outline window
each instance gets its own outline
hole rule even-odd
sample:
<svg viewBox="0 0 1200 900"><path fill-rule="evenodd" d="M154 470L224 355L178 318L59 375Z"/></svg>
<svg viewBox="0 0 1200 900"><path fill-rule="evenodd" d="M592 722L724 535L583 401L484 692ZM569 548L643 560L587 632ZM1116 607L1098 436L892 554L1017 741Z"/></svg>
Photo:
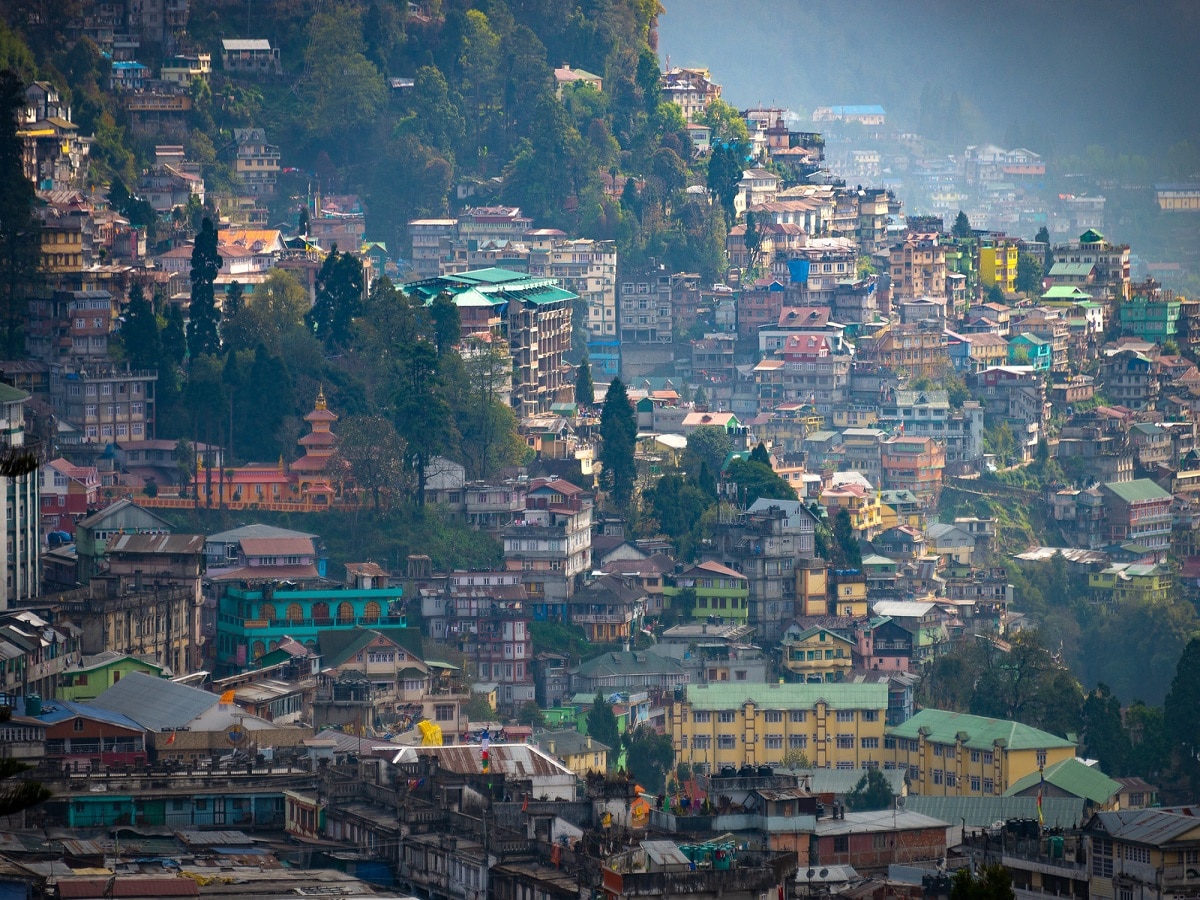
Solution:
<svg viewBox="0 0 1200 900"><path fill-rule="evenodd" d="M879 749L879 737L865 737L861 739L861 745L862 749Z"/></svg>
<svg viewBox="0 0 1200 900"><path fill-rule="evenodd" d="M83 718L76 718L73 723L73 730L76 732L80 732L84 731L85 725Z"/></svg>
<svg viewBox="0 0 1200 900"><path fill-rule="evenodd" d="M982 754L982 763L985 765L992 765L994 758L993 752L989 751L983 751Z"/></svg>
<svg viewBox="0 0 1200 900"><path fill-rule="evenodd" d="M792 723L802 723L806 722L807 710L791 710L789 713L789 721Z"/></svg>
<svg viewBox="0 0 1200 900"><path fill-rule="evenodd" d="M885 834L876 834L872 836L873 850L881 850L886 849L888 842L888 836Z"/></svg>
<svg viewBox="0 0 1200 900"><path fill-rule="evenodd" d="M774 710L767 710L764 714L765 721L769 723L778 723L782 722L782 711Z"/></svg>
<svg viewBox="0 0 1200 900"><path fill-rule="evenodd" d="M798 750L803 750L807 749L807 744L808 738L804 735L791 735L788 739L788 743L789 749Z"/></svg>
<svg viewBox="0 0 1200 900"><path fill-rule="evenodd" d="M887 749L893 749L893 750L897 748L897 741L895 737L891 736L884 736L884 748Z"/></svg>
<svg viewBox="0 0 1200 900"><path fill-rule="evenodd" d="M949 787L953 787L957 786L957 776L955 772L947 771L945 776L946 780L946 785Z"/></svg>
<svg viewBox="0 0 1200 900"><path fill-rule="evenodd" d="M1148 848L1140 846L1125 845L1123 849L1123 853L1125 861L1135 863L1149 864L1150 857Z"/></svg>
<svg viewBox="0 0 1200 900"><path fill-rule="evenodd" d="M878 710L865 710L861 712L863 722L878 722L879 714Z"/></svg>
<svg viewBox="0 0 1200 900"><path fill-rule="evenodd" d="M994 794L994 780L985 778L982 783L982 789L984 794Z"/></svg>
<svg viewBox="0 0 1200 900"><path fill-rule="evenodd" d="M838 710L836 713L836 722L854 722L854 710Z"/></svg>
<svg viewBox="0 0 1200 900"><path fill-rule="evenodd" d="M1111 878L1113 874L1113 862L1114 856L1112 839L1102 838L1092 838L1092 856L1091 871L1092 875L1104 878Z"/></svg>
<svg viewBox="0 0 1200 900"><path fill-rule="evenodd" d="M730 750L735 749L736 743L735 736L729 735L720 735L718 738L718 749L725 750Z"/></svg>
<svg viewBox="0 0 1200 900"><path fill-rule="evenodd" d="M731 710L723 710L719 712L718 722L727 724L735 722L735 712Z"/></svg>
<svg viewBox="0 0 1200 900"><path fill-rule="evenodd" d="M1047 750L1038 750L1036 755L1038 767L1044 767L1047 762Z"/></svg>
<svg viewBox="0 0 1200 900"><path fill-rule="evenodd" d="M932 744L934 757L941 757L943 754L943 746L939 744Z"/></svg>
<svg viewBox="0 0 1200 900"><path fill-rule="evenodd" d="M970 750L970 762L979 762L981 756L980 751L976 750Z"/></svg>
<svg viewBox="0 0 1200 900"><path fill-rule="evenodd" d="M697 735L693 737L692 744L694 749L699 750L706 750L711 749L711 736L705 735Z"/></svg>
<svg viewBox="0 0 1200 900"><path fill-rule="evenodd" d="M778 750L783 748L783 735L779 734L771 734L766 736L766 745L767 749L771 749Z"/></svg>
<svg viewBox="0 0 1200 900"><path fill-rule="evenodd" d="M939 768L932 769L932 784L939 785L943 784L943 770Z"/></svg>
<svg viewBox="0 0 1200 900"><path fill-rule="evenodd" d="M453 704L435 705L435 721L441 722L446 721L453 721L455 708Z"/></svg>
<svg viewBox="0 0 1200 900"><path fill-rule="evenodd" d="M833 849L835 853L849 853L849 835L835 835L833 843Z"/></svg>
<svg viewBox="0 0 1200 900"><path fill-rule="evenodd" d="M693 716L694 722L699 723L707 723L711 722L711 713L708 711L694 711Z"/></svg>
<svg viewBox="0 0 1200 900"><path fill-rule="evenodd" d="M838 734L836 738L836 745L838 749L853 749L854 745L854 736L851 734Z"/></svg>

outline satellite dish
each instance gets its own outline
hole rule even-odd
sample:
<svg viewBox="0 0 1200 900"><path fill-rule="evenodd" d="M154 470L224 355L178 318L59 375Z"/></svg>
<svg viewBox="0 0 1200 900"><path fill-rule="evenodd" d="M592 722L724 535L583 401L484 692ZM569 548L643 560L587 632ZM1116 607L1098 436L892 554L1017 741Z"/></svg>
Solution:
<svg viewBox="0 0 1200 900"><path fill-rule="evenodd" d="M828 877L829 871L827 868L822 868L819 873L820 877L824 879Z"/></svg>
<svg viewBox="0 0 1200 900"><path fill-rule="evenodd" d="M226 737L230 744L235 747L241 746L246 738L246 732L241 725L235 725L227 730Z"/></svg>
<svg viewBox="0 0 1200 900"><path fill-rule="evenodd" d="M807 870L806 877L810 881L814 878L815 874L815 870L811 868Z"/></svg>

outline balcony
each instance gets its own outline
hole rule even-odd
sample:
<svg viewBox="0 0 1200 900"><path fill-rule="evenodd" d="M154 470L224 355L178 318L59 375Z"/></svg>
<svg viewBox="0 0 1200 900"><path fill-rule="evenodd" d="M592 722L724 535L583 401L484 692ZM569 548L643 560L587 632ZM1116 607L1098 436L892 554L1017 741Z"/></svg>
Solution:
<svg viewBox="0 0 1200 900"><path fill-rule="evenodd" d="M574 624L628 624L633 622L636 615L632 612L614 614L604 613L591 613L577 614L572 611L569 615L570 621Z"/></svg>

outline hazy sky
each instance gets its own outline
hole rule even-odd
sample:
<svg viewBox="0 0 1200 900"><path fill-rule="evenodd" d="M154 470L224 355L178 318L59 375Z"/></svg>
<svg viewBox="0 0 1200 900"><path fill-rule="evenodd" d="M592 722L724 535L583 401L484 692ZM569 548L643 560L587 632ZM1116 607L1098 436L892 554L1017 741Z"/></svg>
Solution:
<svg viewBox="0 0 1200 900"><path fill-rule="evenodd" d="M667 12L659 21L659 54L675 65L705 65L723 86L725 98L740 108L760 102L808 111L815 105L881 103L898 118L915 118L923 85L934 84L957 91L978 108L994 141L1000 142L1017 127L1024 136L1065 150L1099 142L1124 151L1158 148L1200 133L1200 55L1194 42L1200 34L1200 0L1006 0L1002 3L965 0L662 0Z"/></svg>

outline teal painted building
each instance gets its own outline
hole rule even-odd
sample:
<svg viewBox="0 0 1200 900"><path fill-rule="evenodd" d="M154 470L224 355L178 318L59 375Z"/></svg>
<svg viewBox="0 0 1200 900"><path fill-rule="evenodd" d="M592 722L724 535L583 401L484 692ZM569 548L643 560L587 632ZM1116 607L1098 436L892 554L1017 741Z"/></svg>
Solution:
<svg viewBox="0 0 1200 900"><path fill-rule="evenodd" d="M1029 333L1021 333L1011 338L1008 347L1008 365L1025 365L1032 366L1035 371L1050 371L1053 361L1053 348L1051 342Z"/></svg>
<svg viewBox="0 0 1200 900"><path fill-rule="evenodd" d="M108 792L95 794L77 794L67 797L56 797L45 804L47 817L56 825L69 828L110 828L118 826L154 826L170 828L211 828L282 829L284 822L284 796L282 787L241 787L204 789L184 795L165 796L165 791L145 795L120 792L120 784L107 784Z"/></svg>
<svg viewBox="0 0 1200 900"><path fill-rule="evenodd" d="M230 585L225 588L218 601L215 643L216 668L219 673L226 674L240 671L277 648L283 638L288 637L315 649L318 645L318 632L341 628L392 626L405 626L402 588L398 586L372 589L347 589L332 587L327 589L289 590L259 586L245 587Z"/></svg>

